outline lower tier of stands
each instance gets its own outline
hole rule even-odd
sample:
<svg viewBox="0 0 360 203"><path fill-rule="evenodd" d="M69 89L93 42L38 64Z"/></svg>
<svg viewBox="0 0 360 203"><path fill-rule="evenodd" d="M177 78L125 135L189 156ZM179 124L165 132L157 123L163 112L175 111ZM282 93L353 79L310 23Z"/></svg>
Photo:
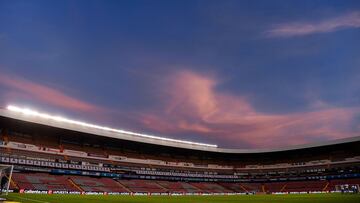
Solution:
<svg viewBox="0 0 360 203"><path fill-rule="evenodd" d="M177 182L161 181L157 181L157 185L158 184L164 188L169 192L174 193L201 193L202 191L198 188L189 183L185 182Z"/></svg>
<svg viewBox="0 0 360 203"><path fill-rule="evenodd" d="M131 191L137 193L163 193L167 192L165 188L161 187L156 181L142 180L119 180L118 182L127 188Z"/></svg>
<svg viewBox="0 0 360 203"><path fill-rule="evenodd" d="M109 178L94 178L83 176L71 176L73 177L69 177L69 181L76 185L81 191L90 192L113 192L126 193L130 191L124 187L117 182Z"/></svg>
<svg viewBox="0 0 360 203"><path fill-rule="evenodd" d="M334 191L337 186L347 184L360 185L360 179L327 180L275 182L269 183L231 183L209 182L178 182L147 180L116 180L109 178L101 178L86 176L54 175L43 173L13 173L12 185L12 189L37 190L67 191L88 192L126 193L251 193L265 193L288 192L304 192L327 191Z"/></svg>
<svg viewBox="0 0 360 203"><path fill-rule="evenodd" d="M22 174L18 173L14 173L12 179L14 184L11 185L16 185L19 189L40 190L48 190L69 191L77 191L78 189L69 181L67 177L63 176L57 176L51 175L44 173L28 173Z"/></svg>

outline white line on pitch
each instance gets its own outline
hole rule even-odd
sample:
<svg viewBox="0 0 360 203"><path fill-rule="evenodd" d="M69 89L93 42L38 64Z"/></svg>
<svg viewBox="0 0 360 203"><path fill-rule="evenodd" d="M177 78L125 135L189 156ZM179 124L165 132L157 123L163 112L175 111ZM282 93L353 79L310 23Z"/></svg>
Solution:
<svg viewBox="0 0 360 203"><path fill-rule="evenodd" d="M30 201L34 202L45 203L51 203L49 202L44 201L33 199L21 197L14 197L17 198Z"/></svg>

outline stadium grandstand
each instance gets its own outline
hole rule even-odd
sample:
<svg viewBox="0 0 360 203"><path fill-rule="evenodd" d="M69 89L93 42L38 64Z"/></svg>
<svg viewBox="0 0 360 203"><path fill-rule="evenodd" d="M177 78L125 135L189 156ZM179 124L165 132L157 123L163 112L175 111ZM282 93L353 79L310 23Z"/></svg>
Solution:
<svg viewBox="0 0 360 203"><path fill-rule="evenodd" d="M34 111L9 105L8 109L0 109L0 164L14 166L12 178L10 182L10 191L21 192L92 194L199 194L262 194L285 193L310 193L345 192L358 190L360 183L360 137L337 140L325 143L307 145L274 149L245 150L241 149L224 149L215 145L170 139L109 128L44 114Z"/></svg>

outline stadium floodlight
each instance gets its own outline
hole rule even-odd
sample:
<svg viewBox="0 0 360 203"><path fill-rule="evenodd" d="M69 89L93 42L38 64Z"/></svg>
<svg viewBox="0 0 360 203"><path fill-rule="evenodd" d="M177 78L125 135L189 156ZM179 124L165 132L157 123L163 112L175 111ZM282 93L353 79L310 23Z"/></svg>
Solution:
<svg viewBox="0 0 360 203"><path fill-rule="evenodd" d="M92 128L106 131L113 132L120 134L125 134L137 136L147 138L153 139L178 143L185 144L207 147L217 148L217 145L212 144L208 144L196 142L174 139L145 134L128 131L124 130L111 128L109 127L101 126L80 121L78 121L58 116L53 116L45 113L41 113L37 111L30 109L26 108L22 108L12 105L10 105L6 107L10 111L14 112L21 113L27 116L32 116L64 123L79 125L80 126Z"/></svg>

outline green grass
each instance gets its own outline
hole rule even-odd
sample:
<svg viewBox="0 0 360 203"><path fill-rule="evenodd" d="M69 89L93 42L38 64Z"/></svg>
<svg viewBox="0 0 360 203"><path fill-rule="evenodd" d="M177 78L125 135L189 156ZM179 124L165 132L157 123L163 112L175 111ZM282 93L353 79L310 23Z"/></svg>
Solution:
<svg viewBox="0 0 360 203"><path fill-rule="evenodd" d="M262 195L240 196L150 196L111 196L75 195L61 195L27 194L20 194L14 193L7 196L8 200L24 203L113 203L117 202L126 203L198 203L311 203L340 203L344 202L349 203L360 203L360 195L324 194L281 195Z"/></svg>

